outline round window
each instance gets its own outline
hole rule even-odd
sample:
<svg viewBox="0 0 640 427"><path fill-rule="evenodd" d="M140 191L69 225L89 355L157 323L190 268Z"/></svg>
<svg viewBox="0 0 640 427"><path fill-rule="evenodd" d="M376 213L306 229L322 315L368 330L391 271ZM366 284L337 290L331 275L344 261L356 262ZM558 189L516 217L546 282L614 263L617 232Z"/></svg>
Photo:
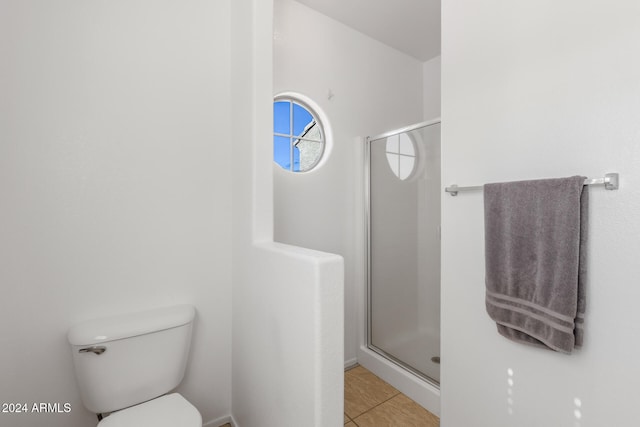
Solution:
<svg viewBox="0 0 640 427"><path fill-rule="evenodd" d="M274 101L274 161L284 169L293 172L305 172L314 168L321 160L325 147L325 138L322 125L311 108L299 100L287 97L277 97Z"/></svg>
<svg viewBox="0 0 640 427"><path fill-rule="evenodd" d="M410 177L414 170L416 165L416 153L414 143L407 133L403 133L401 134L387 137L386 148L386 152L387 160L392 171L399 179L404 180Z"/></svg>

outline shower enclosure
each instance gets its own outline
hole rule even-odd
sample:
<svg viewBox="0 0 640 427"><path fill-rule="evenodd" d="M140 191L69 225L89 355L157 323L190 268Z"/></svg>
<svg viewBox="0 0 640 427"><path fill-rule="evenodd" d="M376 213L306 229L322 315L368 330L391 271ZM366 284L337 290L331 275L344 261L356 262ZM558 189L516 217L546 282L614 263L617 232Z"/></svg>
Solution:
<svg viewBox="0 0 640 427"><path fill-rule="evenodd" d="M433 120L366 139L365 164L365 193L367 229L367 298L366 347L390 363L397 365L437 389L440 379L440 204L441 197L440 166L440 120Z"/></svg>

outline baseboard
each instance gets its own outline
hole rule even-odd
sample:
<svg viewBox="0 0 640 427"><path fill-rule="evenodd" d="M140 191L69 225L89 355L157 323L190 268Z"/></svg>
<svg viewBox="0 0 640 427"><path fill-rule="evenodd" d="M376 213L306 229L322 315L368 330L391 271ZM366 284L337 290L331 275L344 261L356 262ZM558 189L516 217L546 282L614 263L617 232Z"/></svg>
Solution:
<svg viewBox="0 0 640 427"><path fill-rule="evenodd" d="M230 416L226 416L211 420L205 423L203 423L203 427L219 427L225 424L229 423L234 427L238 427L238 425L235 421L233 417L234 416L228 415Z"/></svg>
<svg viewBox="0 0 640 427"><path fill-rule="evenodd" d="M351 368L358 364L357 358L351 358L353 359L346 360L344 363L344 369L346 370Z"/></svg>

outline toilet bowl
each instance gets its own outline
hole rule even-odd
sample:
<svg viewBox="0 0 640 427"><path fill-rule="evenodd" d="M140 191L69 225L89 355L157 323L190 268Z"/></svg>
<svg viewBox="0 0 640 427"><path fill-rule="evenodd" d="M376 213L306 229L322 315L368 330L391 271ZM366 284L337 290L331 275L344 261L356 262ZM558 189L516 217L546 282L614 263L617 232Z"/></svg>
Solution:
<svg viewBox="0 0 640 427"><path fill-rule="evenodd" d="M202 427L202 419L200 414L194 406L178 393L172 393L132 407L116 412L104 418L98 423L98 427L137 427L142 426L165 427Z"/></svg>
<svg viewBox="0 0 640 427"><path fill-rule="evenodd" d="M180 394L171 392L183 379L188 359L195 308L190 305L181 305L87 321L71 327L67 335L72 351L76 380L84 406L91 412L98 414L98 427L138 427L144 425L156 427L202 427L202 418L197 409Z"/></svg>

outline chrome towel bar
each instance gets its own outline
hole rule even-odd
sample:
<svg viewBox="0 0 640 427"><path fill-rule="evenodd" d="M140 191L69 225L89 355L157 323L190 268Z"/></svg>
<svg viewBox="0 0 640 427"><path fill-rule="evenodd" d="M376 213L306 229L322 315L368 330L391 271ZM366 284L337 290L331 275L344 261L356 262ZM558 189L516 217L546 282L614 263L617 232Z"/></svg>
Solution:
<svg viewBox="0 0 640 427"><path fill-rule="evenodd" d="M589 178L585 179L584 185L604 185L606 190L617 190L619 187L619 173L607 173L604 177L598 178ZM445 187L444 191L448 193L452 196L457 196L460 191L482 190L484 186L459 186L455 184L448 187Z"/></svg>

